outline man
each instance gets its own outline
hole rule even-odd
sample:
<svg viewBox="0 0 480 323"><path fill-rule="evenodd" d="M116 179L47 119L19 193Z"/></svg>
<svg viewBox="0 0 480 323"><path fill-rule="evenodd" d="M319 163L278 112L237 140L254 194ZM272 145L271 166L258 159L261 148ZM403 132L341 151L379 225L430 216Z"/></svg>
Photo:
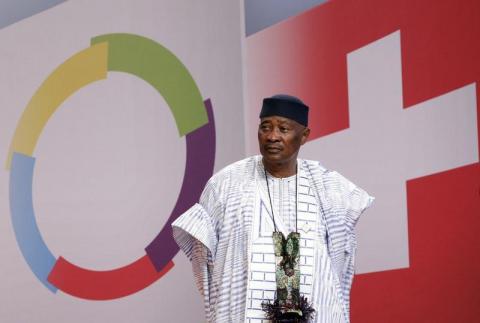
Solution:
<svg viewBox="0 0 480 323"><path fill-rule="evenodd" d="M310 131L308 127L308 108L300 99L286 95L277 95L263 100L258 133L258 138L261 155L250 157L230 165L216 174L208 181L199 201L173 223L174 238L180 247L191 261L197 287L203 296L207 322L320 322L324 323L349 322L349 297L353 274L356 241L353 229L360 215L374 201L371 196L336 172L325 169L317 162L297 159L300 147L307 141Z"/></svg>

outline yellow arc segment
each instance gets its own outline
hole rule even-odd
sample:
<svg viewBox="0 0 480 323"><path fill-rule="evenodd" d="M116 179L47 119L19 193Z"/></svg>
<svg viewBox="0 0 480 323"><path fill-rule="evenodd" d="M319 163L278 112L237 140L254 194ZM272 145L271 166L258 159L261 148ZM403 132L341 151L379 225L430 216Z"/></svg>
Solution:
<svg viewBox="0 0 480 323"><path fill-rule="evenodd" d="M51 116L62 103L72 94L84 86L95 81L106 78L108 61L108 42L103 42L92 46L77 53L68 59L53 71L42 84L33 96L24 111L17 125L10 147L5 167L9 170L13 152L17 152L31 157L39 137L44 127Z"/></svg>

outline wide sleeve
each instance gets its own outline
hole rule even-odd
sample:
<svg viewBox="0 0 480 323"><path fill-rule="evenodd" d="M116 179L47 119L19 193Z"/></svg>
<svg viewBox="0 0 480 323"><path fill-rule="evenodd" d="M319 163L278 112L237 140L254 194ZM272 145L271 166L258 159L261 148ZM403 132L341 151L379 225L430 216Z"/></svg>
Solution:
<svg viewBox="0 0 480 323"><path fill-rule="evenodd" d="M173 233L173 237L180 248L186 255L191 262L192 260L195 243L201 243L206 250L205 251L209 261L213 262L217 243L217 237L214 231L210 217L204 208L199 204L195 204L188 210L172 223Z"/></svg>
<svg viewBox="0 0 480 323"><path fill-rule="evenodd" d="M364 190L353 183L340 174L336 172L334 172L340 187L338 194L339 194L346 211L345 216L345 222L346 226L347 234L353 233L355 227L361 215L365 210L371 206L375 198L371 196Z"/></svg>
<svg viewBox="0 0 480 323"><path fill-rule="evenodd" d="M194 281L196 286L203 298L205 314L208 318L211 315L212 301L215 291L214 285L212 279L213 266L217 241L209 216L205 209L200 204L196 204L183 214L172 224L173 236L176 242L191 262Z"/></svg>
<svg viewBox="0 0 480 323"><path fill-rule="evenodd" d="M192 264L192 268L196 285L200 292L204 297L205 304L207 311L211 304L209 304L212 298L214 289L211 277L215 261L215 257L218 241L218 236L216 230L219 215L222 211L222 203L218 195L218 190L212 178L207 184L200 198L199 203L195 204L172 223L173 237L180 248L186 255Z"/></svg>
<svg viewBox="0 0 480 323"><path fill-rule="evenodd" d="M345 211L345 232L346 236L345 247L345 256L341 278L342 291L347 311L347 315L349 315L350 301L350 292L354 274L355 260L355 255L357 243L354 229L360 217L365 210L371 206L375 198L371 196L364 190L353 183L338 173L334 172L339 185L339 189L338 194Z"/></svg>

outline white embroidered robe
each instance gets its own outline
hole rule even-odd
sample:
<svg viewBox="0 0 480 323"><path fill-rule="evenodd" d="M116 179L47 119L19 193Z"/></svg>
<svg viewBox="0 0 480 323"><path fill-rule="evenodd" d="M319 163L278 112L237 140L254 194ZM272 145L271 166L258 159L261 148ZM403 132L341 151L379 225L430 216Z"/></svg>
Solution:
<svg viewBox="0 0 480 323"><path fill-rule="evenodd" d="M254 265L252 247L252 235L255 224L258 220L260 205L270 205L261 187L263 168L260 155L244 159L228 166L216 174L209 180L199 201L172 224L174 237L180 247L191 261L196 284L203 297L207 322L249 322L249 305L246 300L251 300L252 294L251 282ZM316 217L313 230L318 233L314 248L315 262L313 266L310 287L305 289L312 298L313 307L323 312L321 316L318 312L312 322L324 323L349 322L349 297L354 267L355 240L354 227L360 215L374 201L371 196L336 172L327 170L314 161L298 160L299 170L299 180L309 188L315 201ZM329 276L331 292L326 293L322 280ZM336 299L324 299L331 296Z"/></svg>

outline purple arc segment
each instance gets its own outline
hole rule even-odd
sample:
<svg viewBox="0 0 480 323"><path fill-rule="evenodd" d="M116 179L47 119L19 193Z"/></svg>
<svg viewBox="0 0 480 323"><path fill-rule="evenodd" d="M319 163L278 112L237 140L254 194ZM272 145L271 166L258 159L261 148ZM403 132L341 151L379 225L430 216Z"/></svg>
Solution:
<svg viewBox="0 0 480 323"><path fill-rule="evenodd" d="M210 99L204 101L208 117L208 123L192 132L186 135L187 157L183 181L180 193L175 206L163 229L145 249L147 254L157 271L161 271L173 258L178 253L179 249L173 238L171 225L180 215L197 202L207 181L213 174L215 158L216 141L215 136L215 126L212 105Z"/></svg>

